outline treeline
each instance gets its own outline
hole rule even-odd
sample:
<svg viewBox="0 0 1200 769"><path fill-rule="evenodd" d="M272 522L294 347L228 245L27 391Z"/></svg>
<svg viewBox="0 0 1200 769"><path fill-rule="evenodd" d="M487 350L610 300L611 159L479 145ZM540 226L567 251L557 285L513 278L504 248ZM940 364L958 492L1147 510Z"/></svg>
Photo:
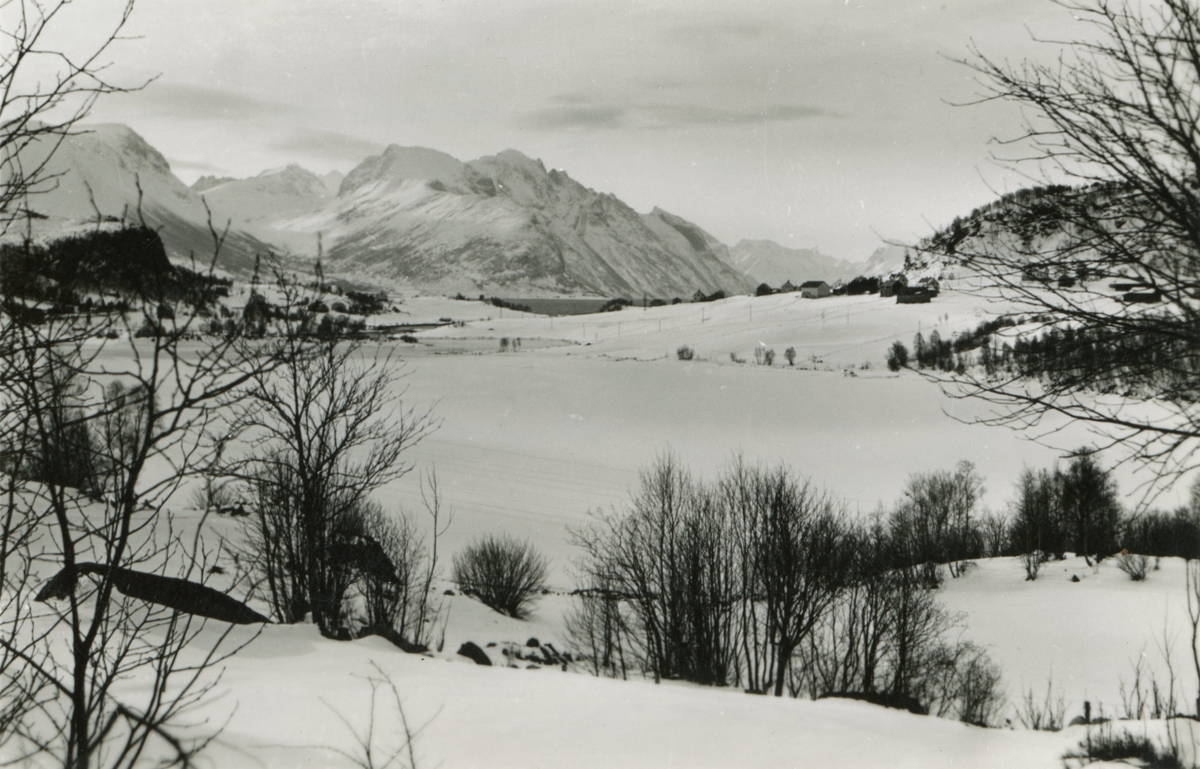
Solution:
<svg viewBox="0 0 1200 769"><path fill-rule="evenodd" d="M927 338L919 333L914 337L911 351L900 341L895 342L885 355L889 368L895 372L911 363L915 368L964 374L975 366L987 377L1000 375L1041 380L1052 386L1073 384L1086 376L1102 392L1125 393L1148 378L1161 383L1180 399L1194 401L1198 395L1194 384L1200 375L1190 350L1194 342L1155 324L1152 316L1138 319L1138 328L1128 327L1091 328L1049 327L1039 333L1024 333L1002 341L996 335L1001 329L1047 321L1044 316L1005 316L980 323L975 329L944 338L934 329Z"/></svg>
<svg viewBox="0 0 1200 769"><path fill-rule="evenodd" d="M170 264L158 233L144 226L132 226L114 230L100 230L60 239L46 244L28 242L0 245L0 291L6 297L50 303L57 312L103 312L125 305L119 301L108 302L88 295L97 294L165 302L183 302L199 307L214 303L218 297L228 295L231 280Z"/></svg>
<svg viewBox="0 0 1200 769"><path fill-rule="evenodd" d="M979 511L984 479L969 461L951 469L912 475L894 508L857 521L848 516L842 503L787 467L766 468L736 459L712 482L696 478L672 456L662 456L643 474L626 510L596 514L593 524L573 534L582 550L580 602L566 623L577 653L598 676L686 680L712 686L737 686L749 692L808 697L850 696L979 724L990 723L999 707L998 670L981 649L951 636L954 620L941 609L934 594L945 577L961 577L975 558L1022 555L1028 579L1036 579L1039 565L1075 551L1093 563L1122 551L1117 565L1136 579L1145 578L1148 556L1200 557L1200 532L1195 509L1128 515L1122 510L1115 482L1090 454L1080 452L1063 467L1024 472L1007 515Z"/></svg>
<svg viewBox="0 0 1200 769"><path fill-rule="evenodd" d="M783 696L855 696L976 723L989 723L999 706L998 671L982 651L968 642L946 638L953 621L938 605L933 594L943 571L933 559L963 555L956 536L965 534L981 486L969 464L951 473L916 476L895 512L866 522L850 520L842 503L786 467L766 468L736 460L713 482L697 480L673 458L666 455L645 472L627 511L598 514L593 525L574 534L585 555L579 567L586 580L578 609L568 619L568 632L596 675L684 680Z"/></svg>

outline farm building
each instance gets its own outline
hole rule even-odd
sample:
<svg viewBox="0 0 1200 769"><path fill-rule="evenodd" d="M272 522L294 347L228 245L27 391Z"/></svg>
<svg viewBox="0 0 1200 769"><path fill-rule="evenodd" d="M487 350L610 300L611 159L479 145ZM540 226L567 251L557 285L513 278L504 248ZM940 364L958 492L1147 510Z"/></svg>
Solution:
<svg viewBox="0 0 1200 769"><path fill-rule="evenodd" d="M804 298L819 298L826 297L831 295L831 287L826 281L807 281L801 284L800 289L801 296Z"/></svg>
<svg viewBox="0 0 1200 769"><path fill-rule="evenodd" d="M902 274L894 274L883 280L880 286L880 297L889 297L898 295L903 289L907 287L907 278Z"/></svg>
<svg viewBox="0 0 1200 769"><path fill-rule="evenodd" d="M931 291L925 290L908 290L896 295L896 304L905 304L930 303L934 295Z"/></svg>

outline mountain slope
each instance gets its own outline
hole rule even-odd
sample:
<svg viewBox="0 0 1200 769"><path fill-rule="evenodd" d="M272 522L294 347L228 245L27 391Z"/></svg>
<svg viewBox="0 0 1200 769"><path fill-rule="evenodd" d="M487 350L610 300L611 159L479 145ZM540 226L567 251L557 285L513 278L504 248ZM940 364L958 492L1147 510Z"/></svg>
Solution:
<svg viewBox="0 0 1200 769"><path fill-rule="evenodd" d="M202 264L213 257L214 244L201 196L174 176L165 158L129 127L115 124L91 125L62 142L46 165L45 177L54 180L29 198L28 207L38 214L32 225L34 237L45 239L67 234L98 219L145 224L159 231L168 254L180 260L194 256ZM254 253L268 248L263 243L241 231L232 231L221 249L221 265L238 271L251 263ZM50 150L50 142L40 141L26 148L22 161L27 168L39 163Z"/></svg>
<svg viewBox="0 0 1200 769"><path fill-rule="evenodd" d="M335 199L321 209L278 225L279 232L324 234L330 270L402 280L447 290L507 290L637 296L689 296L697 290L743 292L749 288L746 279L726 263L727 248L695 225L659 210L641 216L614 196L589 190L559 170L547 171L542 163L513 150L465 163L433 150L392 145L347 174Z"/></svg>
<svg viewBox="0 0 1200 769"><path fill-rule="evenodd" d="M751 277L756 284L765 282L775 288L790 280L795 286L807 280L822 280L832 283L838 280L848 280L860 273L863 266L822 254L816 249L791 249L769 240L742 240L730 249L731 263Z"/></svg>
<svg viewBox="0 0 1200 769"><path fill-rule="evenodd" d="M753 285L729 261L728 249L697 225L658 209L641 215L614 196L588 189L565 174L513 150L465 163L435 150L393 146L363 162L344 177L335 173L320 177L295 165L243 179L205 177L190 189L174 176L165 158L130 128L118 125L97 125L63 143L50 162L48 173L60 175L55 186L30 202L42 217L35 222L35 235L45 238L67 233L103 218L144 223L160 231L169 256L205 260L214 252L206 204L218 231L230 227L221 254L221 265L236 272L249 270L257 253L314 255L323 246L327 273L443 291L586 294L630 297L687 297L697 292L747 293ZM29 166L48 146L32 147Z"/></svg>
<svg viewBox="0 0 1200 769"><path fill-rule="evenodd" d="M323 179L293 163L284 168L269 170L248 179L226 181L202 192L217 219L235 218L241 221L252 222L282 216L299 214L320 206L333 197L337 188L331 189Z"/></svg>

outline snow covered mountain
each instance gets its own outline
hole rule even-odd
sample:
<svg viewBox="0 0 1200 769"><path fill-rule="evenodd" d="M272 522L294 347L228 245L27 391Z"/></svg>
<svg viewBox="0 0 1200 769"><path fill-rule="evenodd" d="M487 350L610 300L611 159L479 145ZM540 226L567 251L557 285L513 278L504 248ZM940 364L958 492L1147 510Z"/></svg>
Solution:
<svg viewBox="0 0 1200 769"><path fill-rule="evenodd" d="M337 195L318 210L272 225L280 238L306 236L310 245L321 232L327 255L326 272L399 280L447 291L522 291L656 297L691 296L696 290L741 293L750 289L747 279L727 263L728 249L696 225L658 209L640 215L614 196L589 190L558 169L547 171L542 163L513 150L465 163L436 150L392 146L353 169L342 182Z"/></svg>
<svg viewBox="0 0 1200 769"><path fill-rule="evenodd" d="M838 280L848 280L861 273L863 266L823 254L816 249L791 249L769 240L742 240L730 249L731 264L745 272L756 284L764 282L776 288L789 280L796 285L808 280L822 280L832 283Z"/></svg>
<svg viewBox="0 0 1200 769"><path fill-rule="evenodd" d="M273 222L301 215L321 207L335 196L341 181L340 174L324 179L294 163L282 168L268 170L248 179L213 180L200 192L218 222L233 222L239 231L243 231L269 242L275 242ZM296 245L306 252L306 241Z"/></svg>
<svg viewBox="0 0 1200 769"><path fill-rule="evenodd" d="M51 182L43 185L28 199L28 207L35 215L31 222L34 238L53 238L96 223L122 221L145 224L159 231L168 254L180 260L194 255L199 264L212 258L214 246L202 197L175 177L164 157L129 127L113 124L87 126L81 133L66 138L47 162L44 174ZM233 230L221 249L221 265L236 271L252 265L253 254L269 247L244 231ZM22 164L28 169L45 160L51 143L44 139L24 149ZM18 237L25 233L10 232L8 237Z"/></svg>
<svg viewBox="0 0 1200 769"><path fill-rule="evenodd" d="M248 270L256 253L273 253L312 258L323 248L327 273L443 291L591 294L609 296L687 297L696 291L742 293L752 287L743 274L728 263L728 249L698 226L658 209L641 215L612 195L599 193L513 150L465 163L435 150L394 146L362 163L343 178L338 172L321 177L293 164L246 179L203 177L190 188L175 177L164 157L135 132L123 125L96 125L62 143L46 169L58 182L30 200L30 207L40 215L33 224L37 237L52 237L103 220L144 221L160 231L169 256L208 259L213 249L205 203L218 229L231 228L221 253L221 265L235 272ZM50 150L46 144L31 148L26 167Z"/></svg>

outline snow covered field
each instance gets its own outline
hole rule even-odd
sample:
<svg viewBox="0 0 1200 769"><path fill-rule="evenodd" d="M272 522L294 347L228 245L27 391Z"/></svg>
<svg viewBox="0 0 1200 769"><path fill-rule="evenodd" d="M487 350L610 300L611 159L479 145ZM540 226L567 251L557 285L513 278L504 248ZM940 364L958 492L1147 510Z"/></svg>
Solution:
<svg viewBox="0 0 1200 769"><path fill-rule="evenodd" d="M416 334L420 344L388 343L368 350L396 350L410 363L405 402L434 409L442 427L409 452L417 470L381 491L379 500L422 521L419 475L435 468L454 523L439 545L450 555L480 534L505 532L527 539L552 558L551 587L526 622L503 617L440 583L443 648L430 656L406 655L378 637L343 643L321 638L313 626L271 626L228 663L211 700L191 716L197 733L226 724L200 765L219 767L354 766L359 736L373 721L375 751L395 751L403 745L403 726L386 690L378 688L372 720L371 679L391 679L400 694L418 767L833 767L1053 767L1088 734L1082 725L1056 733L980 728L851 701L777 699L677 683L622 682L521 662L506 668L503 649L527 648L529 638L567 649L562 617L573 602L571 527L586 524L589 511L624 504L641 468L668 449L699 475L711 476L738 451L750 460L786 463L844 499L851 513L865 515L895 502L908 475L972 460L987 479L986 505L1002 508L1022 467L1049 466L1057 451L1087 443L1087 433L1068 427L1048 446L1011 431L966 424L982 412L978 403L953 401L915 373L888 373L882 357L892 341L936 329L945 337L988 318L975 297L949 292L930 305L899 305L874 296L804 300L787 295L552 319L441 298L407 298L400 314L378 316L378 324L467 321ZM961 633L983 646L1000 666L1012 720L1024 691L1062 693L1070 719L1085 702L1119 716L1122 678L1129 683L1137 657L1165 684L1165 665L1157 644L1168 638L1184 701L1196 692L1185 643L1184 563L1168 559L1145 582L1133 583L1109 561L1094 570L1070 557L1028 583L1017 559L985 560L942 588L941 601L964 618ZM467 640L485 648L496 667L479 667L454 652ZM209 516L210 537L238 535L234 520ZM776 350L772 367L753 364L755 346ZM1116 475L1127 493L1141 480L1122 468ZM523 340L518 352L499 353L500 338ZM696 360L680 361L674 351L685 343L696 350ZM1134 724L1132 731L1159 733L1163 724ZM180 525L200 520L197 513L181 510ZM782 353L794 345L797 365L789 367ZM1167 492L1159 503L1172 505L1183 493ZM249 641L253 628L237 628L238 637Z"/></svg>
<svg viewBox="0 0 1200 769"><path fill-rule="evenodd" d="M571 587L565 571L572 554L565 527L586 523L588 511L623 503L642 469L659 453L669 449L696 473L711 476L736 453L768 463L785 462L846 501L851 512L867 514L896 501L909 474L951 468L962 459L973 461L986 479L985 507L1002 510L1023 467L1047 467L1064 452L1093 442L1087 431L1071 425L1039 443L1016 431L967 424L987 411L982 403L953 400L915 373L889 373L883 359L890 342L937 330L945 338L994 315L969 293L947 292L928 305L899 305L875 295L806 300L796 295L733 298L709 304L689 304L565 318L524 315L482 304L430 297L405 300L406 323L448 317L467 322L416 334L423 346L401 345L398 352L409 361L408 400L433 405L442 427L411 453L422 468L435 467L457 521L446 537L451 550L482 532L506 531L535 540L556 562L556 586ZM420 510L419 480L416 472L390 487L382 497L412 511ZM1145 478L1121 466L1115 474L1123 491L1131 494ZM754 365L753 350L760 345L777 353L772 368ZM1168 508L1183 499L1183 489L1164 492L1157 503ZM501 337L523 340L518 353L498 353ZM678 361L675 350L686 343L696 350L696 360ZM782 353L795 346L796 366L788 366ZM458 352L465 341L473 341L475 354ZM396 322L392 316L378 316L379 325ZM531 342L563 341L547 348ZM731 351L748 362L733 364Z"/></svg>
<svg viewBox="0 0 1200 769"><path fill-rule="evenodd" d="M344 643L321 638L313 626L269 626L229 663L209 703L192 715L200 730L225 722L221 737L201 758L201 766L228 767L354 766L344 754L362 750L358 738L372 725L371 680L392 680L399 692L405 717L416 736L413 747L418 766L471 767L962 767L1060 767L1062 755L1086 738L1088 727L1075 726L1058 733L979 728L851 701L778 699L685 684L602 679L549 667L504 666L503 644L524 645L530 635L560 648L560 616L569 599L560 595L545 598L527 622L501 617L472 599L456 595L445 600L449 618L444 652L431 656L407 655L377 637ZM1083 695L1109 715L1119 715L1117 678L1130 678L1129 660L1146 647L1149 668L1162 670L1152 640L1166 607L1180 609L1182 563L1168 561L1147 582L1134 584L1109 564L1075 584L1052 568L1035 583L1024 583L1016 559L996 559L947 584L943 597L950 607L968 611L967 631L1001 663L1010 691L1030 684L1041 694L1048 664L1068 699L1068 718L1080 714ZM380 689L374 705L375 757L404 745L403 727L389 691ZM499 644L488 650L496 667L480 667L453 652L463 640ZM1165 725L1156 721L1116 724L1136 734L1160 735ZM248 640L256 630L238 627L239 640ZM1180 679L1193 692L1190 674Z"/></svg>

